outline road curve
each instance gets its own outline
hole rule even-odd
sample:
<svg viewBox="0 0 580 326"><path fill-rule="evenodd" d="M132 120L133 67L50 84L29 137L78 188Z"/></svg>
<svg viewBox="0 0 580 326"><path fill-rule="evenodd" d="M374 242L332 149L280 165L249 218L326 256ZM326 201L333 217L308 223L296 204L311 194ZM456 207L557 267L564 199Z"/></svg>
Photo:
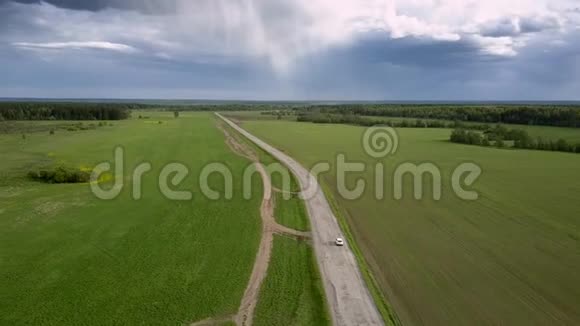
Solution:
<svg viewBox="0 0 580 326"><path fill-rule="evenodd" d="M342 234L340 227L316 179L303 167L295 160L251 134L218 113L216 115L237 131L261 148L272 155L292 171L301 185L302 189L316 189L316 193L305 200L311 223L313 241L319 267L333 323L338 326L369 325L385 325L367 288L360 272L354 255L348 245L341 247L334 246L334 240Z"/></svg>

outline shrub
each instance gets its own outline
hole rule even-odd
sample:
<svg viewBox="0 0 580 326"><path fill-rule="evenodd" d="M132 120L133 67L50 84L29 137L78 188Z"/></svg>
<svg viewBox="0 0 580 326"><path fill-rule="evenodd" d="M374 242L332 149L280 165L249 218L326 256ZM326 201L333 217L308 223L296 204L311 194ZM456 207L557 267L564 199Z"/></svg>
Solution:
<svg viewBox="0 0 580 326"><path fill-rule="evenodd" d="M55 130L54 129L50 129L49 133L50 135L54 135L55 134Z"/></svg>
<svg viewBox="0 0 580 326"><path fill-rule="evenodd" d="M505 143L503 139L500 138L496 140L496 144L495 144L497 148L502 148L506 147Z"/></svg>
<svg viewBox="0 0 580 326"><path fill-rule="evenodd" d="M556 149L559 151L567 152L570 151L570 147L568 143L563 139L559 139L556 144Z"/></svg>
<svg viewBox="0 0 580 326"><path fill-rule="evenodd" d="M455 129L452 133L450 138L451 142L460 143L467 143L467 134L466 130L462 129Z"/></svg>
<svg viewBox="0 0 580 326"><path fill-rule="evenodd" d="M62 166L60 166L53 169L42 170L38 171L32 171L28 172L27 176L32 180L54 184L75 183L85 183L90 181L90 173L76 169L69 168Z"/></svg>
<svg viewBox="0 0 580 326"><path fill-rule="evenodd" d="M477 145L481 145L482 141L482 138L480 133L472 131L470 131L467 133L467 137L466 141L468 144Z"/></svg>

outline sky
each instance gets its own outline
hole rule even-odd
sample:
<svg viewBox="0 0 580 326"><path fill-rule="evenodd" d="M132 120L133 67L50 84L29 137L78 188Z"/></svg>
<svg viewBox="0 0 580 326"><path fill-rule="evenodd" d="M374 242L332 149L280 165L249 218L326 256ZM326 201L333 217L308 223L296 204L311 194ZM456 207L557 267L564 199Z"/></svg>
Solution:
<svg viewBox="0 0 580 326"><path fill-rule="evenodd" d="M208 99L247 100L458 100L580 100L580 0L227 0L0 0L0 97Z"/></svg>

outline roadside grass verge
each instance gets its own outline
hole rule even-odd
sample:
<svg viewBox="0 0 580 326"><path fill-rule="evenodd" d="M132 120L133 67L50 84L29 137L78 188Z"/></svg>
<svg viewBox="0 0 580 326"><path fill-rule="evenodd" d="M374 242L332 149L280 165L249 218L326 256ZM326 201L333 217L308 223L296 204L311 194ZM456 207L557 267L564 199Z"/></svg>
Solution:
<svg viewBox="0 0 580 326"><path fill-rule="evenodd" d="M267 276L262 286L254 320L254 325L258 326L281 325L331 325L325 297L321 282L320 276L312 247L306 242L292 239L287 237L275 235L273 252L269 267Z"/></svg>

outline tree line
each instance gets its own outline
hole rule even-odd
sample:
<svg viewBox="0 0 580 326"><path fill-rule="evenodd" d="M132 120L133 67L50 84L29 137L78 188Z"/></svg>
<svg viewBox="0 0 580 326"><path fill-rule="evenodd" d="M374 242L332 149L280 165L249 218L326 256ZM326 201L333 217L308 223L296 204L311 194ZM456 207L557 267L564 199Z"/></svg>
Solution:
<svg viewBox="0 0 580 326"><path fill-rule="evenodd" d="M45 103L37 102L0 102L0 120L102 120L120 120L130 118L130 110L143 108L143 105L137 104L113 103L93 103L79 102L63 103L49 102Z"/></svg>
<svg viewBox="0 0 580 326"><path fill-rule="evenodd" d="M301 117L311 114L315 115L317 120L326 115L364 116L373 117L393 117L423 119L491 123L537 125L567 127L580 127L580 106L566 105L473 105L469 106L463 105L436 105L432 104L418 105L370 104L346 104L342 105L318 105L306 106L292 109Z"/></svg>
<svg viewBox="0 0 580 326"><path fill-rule="evenodd" d="M297 117L297 121L302 122L308 122L324 124L347 124L367 127L376 126L388 126L398 128L445 128L449 129L458 128L466 128L478 130L484 130L488 128L488 126L484 124L469 124L459 120L453 121L431 120L415 119L417 120L404 119L400 121L396 121L380 119L369 117L365 117L352 114L329 114L315 113L313 114L301 114Z"/></svg>
<svg viewBox="0 0 580 326"><path fill-rule="evenodd" d="M580 143L574 145L569 143L564 139L559 139L556 141L543 139L542 137L532 138L525 130L517 129L509 129L500 125L482 131L469 130L462 128L458 128L453 131L450 137L450 142L473 145L486 146L492 146L500 148L509 147L507 142L513 143L513 148L524 149L554 151L576 153L580 153Z"/></svg>

